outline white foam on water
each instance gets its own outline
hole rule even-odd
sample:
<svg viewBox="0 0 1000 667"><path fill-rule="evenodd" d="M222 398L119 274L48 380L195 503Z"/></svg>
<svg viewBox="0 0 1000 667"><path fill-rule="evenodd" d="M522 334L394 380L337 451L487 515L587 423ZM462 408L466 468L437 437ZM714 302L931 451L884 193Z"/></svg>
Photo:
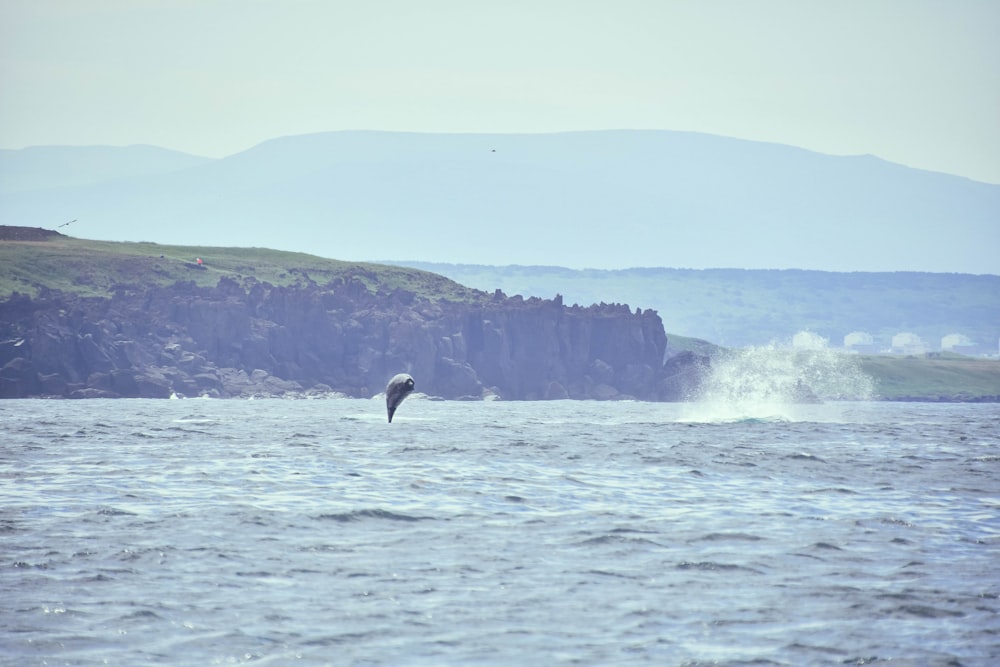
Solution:
<svg viewBox="0 0 1000 667"><path fill-rule="evenodd" d="M739 421L743 420L800 421L807 419L816 410L810 409L815 403L846 400L857 401L870 400L874 394L874 380L861 370L856 357L828 348L801 350L770 345L733 350L712 360L712 367L704 381L700 392L690 405L686 419L694 421Z"/></svg>

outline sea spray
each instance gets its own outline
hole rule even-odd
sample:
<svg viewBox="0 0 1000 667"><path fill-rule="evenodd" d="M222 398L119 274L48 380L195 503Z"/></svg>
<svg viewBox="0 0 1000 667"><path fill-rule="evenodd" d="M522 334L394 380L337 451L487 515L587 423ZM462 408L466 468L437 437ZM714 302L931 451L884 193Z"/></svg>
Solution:
<svg viewBox="0 0 1000 667"><path fill-rule="evenodd" d="M870 400L874 394L874 380L862 371L856 357L840 351L818 346L811 349L795 349L771 345L732 350L713 358L711 368L691 406L693 419L700 420L776 419L795 420L803 411L800 406L832 400Z"/></svg>

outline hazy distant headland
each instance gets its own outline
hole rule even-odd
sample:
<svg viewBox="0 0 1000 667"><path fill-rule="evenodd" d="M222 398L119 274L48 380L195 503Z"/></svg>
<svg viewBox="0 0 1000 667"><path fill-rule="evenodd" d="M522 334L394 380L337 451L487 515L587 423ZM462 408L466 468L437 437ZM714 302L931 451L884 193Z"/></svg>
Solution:
<svg viewBox="0 0 1000 667"><path fill-rule="evenodd" d="M851 348L856 352L921 354L927 352L952 351L973 356L998 355L1000 340L1000 276L911 272L849 273L791 270L637 268L621 270L577 270L547 266L493 266L415 262L392 262L441 274L467 286L529 296L562 295L567 303L587 304L604 301L638 304L658 310L670 333L708 340L726 347L775 344L789 346L798 341L807 348L821 338L832 348ZM815 335L814 340L793 340L801 331Z"/></svg>

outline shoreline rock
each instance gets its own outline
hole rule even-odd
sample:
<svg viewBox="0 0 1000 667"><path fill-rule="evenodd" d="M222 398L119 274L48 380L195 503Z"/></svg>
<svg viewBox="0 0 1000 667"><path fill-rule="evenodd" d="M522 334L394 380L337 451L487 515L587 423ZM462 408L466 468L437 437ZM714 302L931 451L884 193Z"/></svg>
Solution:
<svg viewBox="0 0 1000 667"><path fill-rule="evenodd" d="M664 361L667 339L658 313L617 304L568 307L556 299L508 297L499 292L474 304L434 301L403 290L372 293L360 279L337 279L324 287L311 283L282 287L246 278L242 283L223 277L213 289L181 281L168 287L118 291L106 298L84 297L48 290L33 298L16 293L0 303L0 398L40 396L168 398L172 395L226 397L313 395L332 392L354 397L369 397L383 390L386 378L403 368L417 377L421 392L446 399L489 400L636 399L658 401L682 400L698 383L708 360L690 354Z"/></svg>

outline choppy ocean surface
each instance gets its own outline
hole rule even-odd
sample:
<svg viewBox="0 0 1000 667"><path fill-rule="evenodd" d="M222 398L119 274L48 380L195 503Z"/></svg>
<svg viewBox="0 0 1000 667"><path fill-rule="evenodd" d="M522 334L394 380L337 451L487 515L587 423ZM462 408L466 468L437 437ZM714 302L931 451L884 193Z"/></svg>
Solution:
<svg viewBox="0 0 1000 667"><path fill-rule="evenodd" d="M1000 405L845 403L785 407L773 414L723 416L697 404L563 402L438 402L410 397L389 425L377 400L0 401L0 665L281 665L776 664L1000 665Z"/></svg>

